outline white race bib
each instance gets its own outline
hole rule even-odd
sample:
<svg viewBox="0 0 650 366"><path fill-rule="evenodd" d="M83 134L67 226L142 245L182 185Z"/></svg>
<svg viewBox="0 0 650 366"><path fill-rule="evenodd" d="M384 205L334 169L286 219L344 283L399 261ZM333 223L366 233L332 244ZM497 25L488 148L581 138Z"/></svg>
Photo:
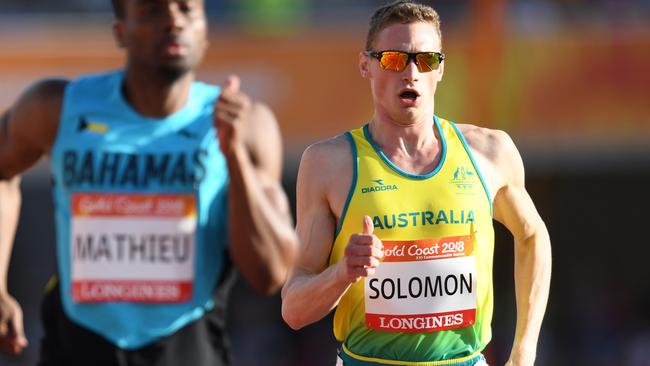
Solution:
<svg viewBox="0 0 650 366"><path fill-rule="evenodd" d="M471 236L452 237L409 241L382 241L384 248L384 258L374 274L365 279L365 292L366 326L371 329L396 332L428 332L459 328L474 324L476 315L476 302L477 278L475 257L470 255L474 244Z"/></svg>
<svg viewBox="0 0 650 366"><path fill-rule="evenodd" d="M175 302L185 302L191 299L194 275L196 219L196 200L193 194L99 194L75 193L72 199L71 243L72 295L74 302L96 302L119 301L152 303Z"/></svg>

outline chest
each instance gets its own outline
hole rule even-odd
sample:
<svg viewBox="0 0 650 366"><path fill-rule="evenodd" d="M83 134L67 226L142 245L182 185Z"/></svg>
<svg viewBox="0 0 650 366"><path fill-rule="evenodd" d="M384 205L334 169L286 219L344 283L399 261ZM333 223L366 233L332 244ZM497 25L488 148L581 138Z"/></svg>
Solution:
<svg viewBox="0 0 650 366"><path fill-rule="evenodd" d="M223 158L219 152L210 121L200 116L176 123L132 121L116 118L107 113L85 113L71 116L62 121L62 126L52 152L52 168L56 182L70 191L82 190L87 191L128 191L150 190L194 191L206 179L209 168L223 166Z"/></svg>

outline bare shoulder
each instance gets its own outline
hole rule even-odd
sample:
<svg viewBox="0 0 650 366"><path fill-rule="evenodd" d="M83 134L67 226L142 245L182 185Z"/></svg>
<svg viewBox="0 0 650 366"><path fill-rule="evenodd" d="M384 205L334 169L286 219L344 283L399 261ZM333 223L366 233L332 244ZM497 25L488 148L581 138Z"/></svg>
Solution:
<svg viewBox="0 0 650 366"><path fill-rule="evenodd" d="M469 124L459 124L457 126L467 141L470 148L474 154L478 154L484 161L486 161L505 183L519 178L523 179L523 163L518 150L509 134L501 130L485 128Z"/></svg>
<svg viewBox="0 0 650 366"><path fill-rule="evenodd" d="M251 106L251 122L255 125L259 125L266 124L273 125L277 126L277 121L275 116L271 109L267 104L260 102L253 102Z"/></svg>
<svg viewBox="0 0 650 366"><path fill-rule="evenodd" d="M31 107L36 107L36 106L47 109L43 112L51 112L51 109L60 110L64 96L65 88L68 84L68 80L58 79L43 79L33 84L22 94L15 107L18 108L24 105Z"/></svg>
<svg viewBox="0 0 650 366"><path fill-rule="evenodd" d="M316 175L326 178L337 178L330 176L352 166L352 159L350 143L345 135L341 134L334 137L319 141L307 147L302 156L301 162L301 166L312 167L319 173Z"/></svg>
<svg viewBox="0 0 650 366"><path fill-rule="evenodd" d="M326 239L321 242L330 246L333 238L329 237L333 232L344 208L346 198L352 182L354 169L351 145L347 137L342 134L313 144L306 149L302 157L298 174L297 187L297 198L298 228L304 228L306 223L313 222L317 217L319 227L324 230L321 234Z"/></svg>
<svg viewBox="0 0 650 366"><path fill-rule="evenodd" d="M504 164L509 165L515 161L521 159L518 151L511 137L505 131L486 128L468 124L459 124L458 127L465 138L473 153L477 153L484 157L491 163L499 167Z"/></svg>
<svg viewBox="0 0 650 366"><path fill-rule="evenodd" d="M34 164L41 156L48 154L55 139L58 128L65 90L68 81L62 80L47 79L35 83L24 92L10 109L0 119L0 175L7 177L19 174Z"/></svg>
<svg viewBox="0 0 650 366"><path fill-rule="evenodd" d="M458 124L457 126L467 141L471 149L483 155L491 161L495 162L499 159L504 158L518 152L512 139L505 131L487 128L469 124Z"/></svg>
<svg viewBox="0 0 650 366"><path fill-rule="evenodd" d="M65 91L68 81L59 79L44 79L33 84L24 92L16 103L10 110L12 124L19 131L33 135L36 140L49 146L53 140L57 130Z"/></svg>
<svg viewBox="0 0 650 366"><path fill-rule="evenodd" d="M346 193L350 186L353 175L353 161L350 143L345 135L340 135L315 143L307 148L302 156L298 176L298 193L307 191L310 197L320 196L328 202L332 212L339 213L342 209Z"/></svg>
<svg viewBox="0 0 650 366"><path fill-rule="evenodd" d="M249 141L258 142L261 140L273 139L274 140L279 138L280 134L277 119L269 106L260 102L253 102L251 106L247 129L246 130L246 134Z"/></svg>
<svg viewBox="0 0 650 366"><path fill-rule="evenodd" d="M341 134L336 136L326 139L317 142L307 147L303 155L303 157L307 155L325 158L332 155L343 155L348 153L351 151L350 146L348 139L344 134Z"/></svg>

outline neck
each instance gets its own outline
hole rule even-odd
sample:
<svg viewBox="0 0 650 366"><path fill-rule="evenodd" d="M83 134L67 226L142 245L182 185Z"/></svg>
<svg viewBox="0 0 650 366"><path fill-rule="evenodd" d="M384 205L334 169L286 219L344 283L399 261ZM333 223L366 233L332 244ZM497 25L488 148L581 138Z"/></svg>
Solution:
<svg viewBox="0 0 650 366"><path fill-rule="evenodd" d="M136 112L146 117L161 118L168 116L178 111L184 107L189 97L189 92L194 79L194 72L188 72L176 78L172 78L166 79L159 76L154 76L150 73L137 71L127 67L122 91L126 100Z"/></svg>
<svg viewBox="0 0 650 366"><path fill-rule="evenodd" d="M408 155L412 155L418 151L427 150L434 146L437 146L438 140L436 136L437 132L434 127L433 112L415 122L407 124L401 124L389 118L383 117L376 113L369 124L369 129L374 141L386 152L399 150Z"/></svg>

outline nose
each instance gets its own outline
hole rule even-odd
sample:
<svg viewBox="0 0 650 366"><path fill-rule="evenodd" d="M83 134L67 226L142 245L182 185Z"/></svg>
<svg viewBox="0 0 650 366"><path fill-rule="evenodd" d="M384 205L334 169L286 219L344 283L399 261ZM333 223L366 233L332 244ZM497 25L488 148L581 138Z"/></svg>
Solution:
<svg viewBox="0 0 650 366"><path fill-rule="evenodd" d="M164 17L164 25L167 31L176 31L182 29L185 23L185 19L181 10L178 2L173 0L168 2L163 15Z"/></svg>
<svg viewBox="0 0 650 366"><path fill-rule="evenodd" d="M417 81L420 73L415 63L415 59L409 59L406 64L405 68L402 72L402 76L404 80L410 82Z"/></svg>

